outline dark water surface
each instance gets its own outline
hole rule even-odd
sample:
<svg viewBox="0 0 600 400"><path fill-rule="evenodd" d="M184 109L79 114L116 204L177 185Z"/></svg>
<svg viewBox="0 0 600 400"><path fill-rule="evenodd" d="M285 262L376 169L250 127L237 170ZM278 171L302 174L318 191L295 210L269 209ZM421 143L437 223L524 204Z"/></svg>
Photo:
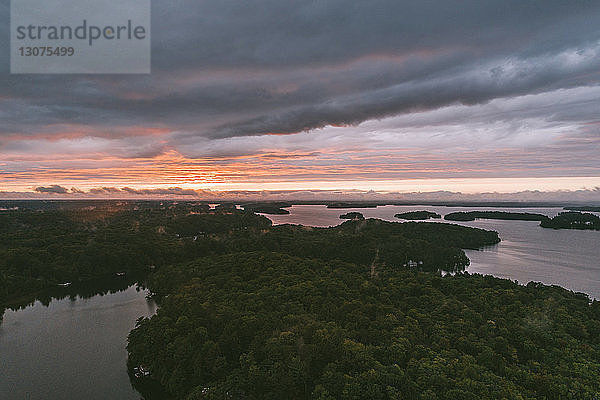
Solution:
<svg viewBox="0 0 600 400"><path fill-rule="evenodd" d="M539 227L539 221L510 221L482 219L470 222L456 222L441 220L429 220L437 222L458 223L463 225L497 231L503 241L497 245L479 251L467 250L466 253L471 262L467 272L487 274L519 281L524 284L530 281L554 284L576 291L583 292L600 299L600 231L556 230ZM426 210L436 212L442 215L458 211L489 210L537 213L552 216L564 210L560 208L500 208L490 207L482 208L460 207L412 206L381 206L376 208L352 209L329 209L321 205L301 205L288 208L290 215L265 215L276 224L290 223L317 226L333 226L341 223L339 215L353 211L360 212L367 218L378 218L390 221L403 221L394 217L395 214L409 211Z"/></svg>
<svg viewBox="0 0 600 400"><path fill-rule="evenodd" d="M131 387L126 369L127 354L125 349L127 336L139 317L152 315L155 311L155 305L146 299L146 291L131 286L125 290L86 298L77 297L51 301L47 307L37 300L33 305L17 311L7 310L0 325L0 399L5 400L41 399L46 400L80 399L93 400L117 399L130 400L139 399L140 395Z"/></svg>
<svg viewBox="0 0 600 400"><path fill-rule="evenodd" d="M77 296L33 304L17 311L7 310L0 325L0 400L42 399L47 400L72 399L101 400L108 399L137 400L141 396L131 387L126 370L126 337L139 317L152 315L157 307L145 298L146 292L126 283L119 287L123 289L110 294ZM497 245L480 251L466 251L471 261L468 271L508 278L524 283L538 281L548 284L555 284L600 298L600 231L555 230L540 228L538 222L519 221L478 220L460 224L498 231L503 241ZM338 215L351 211L361 212L368 218L379 218L391 221L401 221L394 217L395 213L417 210L429 210L443 215L455 211L468 211L474 208L415 206L385 206L372 209L328 209L324 206L308 205L290 207L290 215L268 215L275 224L290 223L314 226L333 226L343 222ZM540 213L552 216L563 210L557 208L535 208L519 209L485 208L491 210Z"/></svg>

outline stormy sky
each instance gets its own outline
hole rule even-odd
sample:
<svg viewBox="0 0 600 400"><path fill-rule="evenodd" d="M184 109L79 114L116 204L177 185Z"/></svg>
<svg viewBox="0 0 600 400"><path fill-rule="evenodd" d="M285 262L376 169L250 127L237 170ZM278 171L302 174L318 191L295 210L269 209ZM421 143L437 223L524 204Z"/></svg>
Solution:
<svg viewBox="0 0 600 400"><path fill-rule="evenodd" d="M270 189L452 190L456 191L593 190L600 185L600 1L371 1L365 2L330 0L312 1L259 0L255 1L152 1L152 74L144 75L13 75L9 74L9 1L0 0L0 191L33 191L37 188L79 188L122 187L151 190L159 188L255 190Z"/></svg>

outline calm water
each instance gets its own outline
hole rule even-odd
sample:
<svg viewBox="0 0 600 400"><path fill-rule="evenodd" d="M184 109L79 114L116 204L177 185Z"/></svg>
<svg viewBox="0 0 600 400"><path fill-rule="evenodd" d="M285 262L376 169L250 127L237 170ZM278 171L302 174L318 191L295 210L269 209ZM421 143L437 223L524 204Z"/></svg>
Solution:
<svg viewBox="0 0 600 400"><path fill-rule="evenodd" d="M98 295L85 299L81 298L54 300L47 307L39 302L18 311L6 311L0 327L0 399L5 400L60 400L72 399L101 400L109 399L128 400L140 399L140 395L131 387L126 369L127 354L125 348L127 335L139 317L153 315L156 306L145 298L146 293L131 286L127 290L105 295Z"/></svg>
<svg viewBox="0 0 600 400"><path fill-rule="evenodd" d="M600 298L600 231L554 230L539 227L539 222L526 221L477 220L472 222L459 222L463 225L498 231L502 241L498 245L478 251L465 251L472 262L467 271L474 273L490 274L499 277L517 280L521 283L536 281L548 284L556 284L572 290L586 293L596 298ZM331 209L318 205L302 205L289 208L290 215L265 215L276 224L289 223L316 226L333 226L341 223L339 215L351 211L361 212L366 218L379 218L384 220L401 222L394 215L401 212L424 210L434 211L442 215L457 211L490 210L537 213L553 216L564 210L557 208L501 208L443 207L421 206L383 206L375 208L355 209Z"/></svg>
<svg viewBox="0 0 600 400"><path fill-rule="evenodd" d="M126 338L138 317L152 315L157 307L145 298L146 293L131 286L119 292L85 298L77 297L51 301L47 306L39 302L18 311L7 310L0 325L0 400L42 399L46 400L79 399L93 400L98 399L138 400L141 396L131 387L126 370ZM600 298L600 231L555 230L540 228L537 222L478 220L460 224L499 231L502 243L481 251L466 251L472 263L468 271L508 278L524 283L534 280L549 284L556 284ZM289 215L274 215L268 216L275 224L290 223L317 226L333 226L343 222L338 215L351 211L362 212L366 217L395 221L394 214L414 210L429 210L444 214L455 211L467 211L473 208L414 206L385 206L374 209L328 209L324 206L291 206ZM519 212L535 212L552 216L562 210L557 208L535 209L516 209L486 208L486 210L501 210Z"/></svg>

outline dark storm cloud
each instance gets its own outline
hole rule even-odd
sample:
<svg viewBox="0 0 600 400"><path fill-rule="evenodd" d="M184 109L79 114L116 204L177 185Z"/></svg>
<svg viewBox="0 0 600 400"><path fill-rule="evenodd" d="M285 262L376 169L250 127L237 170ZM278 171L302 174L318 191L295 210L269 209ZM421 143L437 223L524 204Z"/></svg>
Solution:
<svg viewBox="0 0 600 400"><path fill-rule="evenodd" d="M103 194L115 194L120 193L120 189L113 187L103 187L99 188L93 188L88 191L92 194L100 195Z"/></svg>
<svg viewBox="0 0 600 400"><path fill-rule="evenodd" d="M94 76L90 75L40 76L8 75L8 12L1 13L0 68L4 79L0 80L0 135L27 135L52 134L71 129L73 135L117 137L132 135L129 129L160 128L188 133L172 137L201 136L211 138L276 133L291 133L331 125L345 125L410 111L433 109L453 103L474 104L505 96L514 96L565 88L597 84L600 80L600 2L530 1L410 2L390 1L353 2L345 1L188 1L153 2L152 41L153 74L148 76ZM7 0L0 0L1 11L8 11Z"/></svg>
<svg viewBox="0 0 600 400"><path fill-rule="evenodd" d="M216 191L192 190L179 188L134 190L125 187L123 188L106 191L101 188L92 189L86 192L75 188L71 189L71 193L61 193L52 197L65 199L74 198L113 198L117 192L119 198L179 198L190 200L194 197L199 200L216 202L225 201L258 201L289 200L294 201L305 200L316 201L339 200L395 202L415 202L432 201L439 202L475 201L541 202L557 202L562 203L591 202L596 203L600 201L600 187L568 191L542 191L532 190L509 193L488 192L475 194L447 191L415 192L386 192L355 190L287 190L271 191L267 190L259 191ZM0 199L39 199L48 197L46 193L18 192L0 191Z"/></svg>
<svg viewBox="0 0 600 400"><path fill-rule="evenodd" d="M599 32L597 27L598 5L591 1L575 2L553 1L444 1L400 1L378 0L366 2L352 2L345 0L312 1L300 0L291 1L267 0L246 2L236 1L189 1L155 2L153 12L153 31L160 36L153 42L158 58L155 65L169 69L178 61L185 65L203 65L207 68L230 66L290 66L345 61L371 53L378 54L392 52L396 54L457 46L475 51L492 51L497 54L540 54L571 46L574 40L579 44L582 40L595 39L587 34Z"/></svg>
<svg viewBox="0 0 600 400"><path fill-rule="evenodd" d="M185 189L178 187L165 188L147 189L135 189L127 187L120 188L120 192L136 195L150 196L157 195L162 195L185 196L197 196L198 192L194 190L189 189Z"/></svg>
<svg viewBox="0 0 600 400"><path fill-rule="evenodd" d="M51 185L53 186L45 187L37 187L35 188L35 192L41 193L58 194L66 194L68 191L68 189L58 185Z"/></svg>

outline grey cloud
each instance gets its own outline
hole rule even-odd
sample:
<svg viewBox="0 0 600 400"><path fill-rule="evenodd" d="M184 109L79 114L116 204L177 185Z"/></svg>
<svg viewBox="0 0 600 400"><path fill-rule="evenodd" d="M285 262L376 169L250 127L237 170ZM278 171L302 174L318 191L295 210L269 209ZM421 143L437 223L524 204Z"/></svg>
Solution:
<svg viewBox="0 0 600 400"><path fill-rule="evenodd" d="M163 189L164 188L148 189L133 189L128 187L124 187L119 190L130 194L141 195L164 195L187 196L197 196L198 192L194 190L190 189L183 189L178 187L174 187Z"/></svg>
<svg viewBox="0 0 600 400"><path fill-rule="evenodd" d="M76 197L81 197L80 195L94 196L115 197L130 196L128 195L139 196L198 196L198 191L178 187L164 188L140 189L135 189L128 187L124 187L120 188L116 187L105 187L91 188L87 192L78 188L74 187L69 192L67 189L57 185L53 185L49 187L40 187L35 189L36 192L41 193L55 193L68 195Z"/></svg>
<svg viewBox="0 0 600 400"><path fill-rule="evenodd" d="M120 193L120 189L113 187L102 187L100 188L94 188L90 189L89 193L94 194L115 194Z"/></svg>
<svg viewBox="0 0 600 400"><path fill-rule="evenodd" d="M255 1L181 1L153 2L153 75L136 77L100 76L8 76L0 84L0 97L7 97L2 106L0 133L28 134L46 130L49 124L64 123L87 125L101 128L91 133L82 131L81 135L116 137L128 134L110 128L121 126L136 128L163 126L207 137L221 137L270 133L293 133L332 124L349 124L415 110L432 109L452 103L476 104L500 97L592 84L599 80L600 61L597 57L586 63L573 66L554 60L562 51L580 51L597 46L600 34L600 7L597 2L576 2L468 1L458 5L445 1L421 2L376 1L372 2L322 1L316 2L267 0ZM220 70L226 78L210 78L188 86L177 77L212 75ZM517 70L506 69L510 60L515 60ZM6 31L8 22L4 16L0 28ZM287 85L297 86L289 91L278 91ZM3 69L8 67L8 60L2 60ZM8 45L0 40L0 50ZM7 6L6 0L0 0L0 6Z"/></svg>
<svg viewBox="0 0 600 400"><path fill-rule="evenodd" d="M35 188L35 192L41 193L54 194L66 194L68 191L68 189L58 185L51 185L53 186L43 187L37 187Z"/></svg>
<svg viewBox="0 0 600 400"><path fill-rule="evenodd" d="M149 198L155 198L174 199L194 197L193 199L218 202L223 201L278 201L282 200L295 201L374 201L386 203L403 202L417 203L422 202L496 202L500 201L511 202L539 202L600 204L600 187L575 190L545 191L531 190L508 193L489 192L473 194L449 191L415 192L400 193L396 192L353 190L315 190L243 191L208 191L204 190L192 191L176 187L167 189L126 190L130 188L100 188L86 192L78 190L73 190L69 193L54 194L51 198ZM0 199L38 199L49 198L49 193L0 191Z"/></svg>
<svg viewBox="0 0 600 400"><path fill-rule="evenodd" d="M209 68L214 66L265 65L285 66L309 63L327 63L351 59L366 53L407 52L417 49L433 49L459 45L479 51L491 48L495 52L543 52L557 49L586 34L599 32L598 27L591 23L598 17L598 5L591 2L534 1L524 2L516 0L499 2L474 0L461 2L435 1L420 2L379 0L367 2L350 2L342 0L314 1L295 0L291 1L267 0L250 2L228 1L190 1L155 2L153 12L153 28L160 41L156 41L154 50L158 55L157 63L159 67L172 68L176 60L186 65L203 63ZM538 41L537 45L531 47L531 41Z"/></svg>

